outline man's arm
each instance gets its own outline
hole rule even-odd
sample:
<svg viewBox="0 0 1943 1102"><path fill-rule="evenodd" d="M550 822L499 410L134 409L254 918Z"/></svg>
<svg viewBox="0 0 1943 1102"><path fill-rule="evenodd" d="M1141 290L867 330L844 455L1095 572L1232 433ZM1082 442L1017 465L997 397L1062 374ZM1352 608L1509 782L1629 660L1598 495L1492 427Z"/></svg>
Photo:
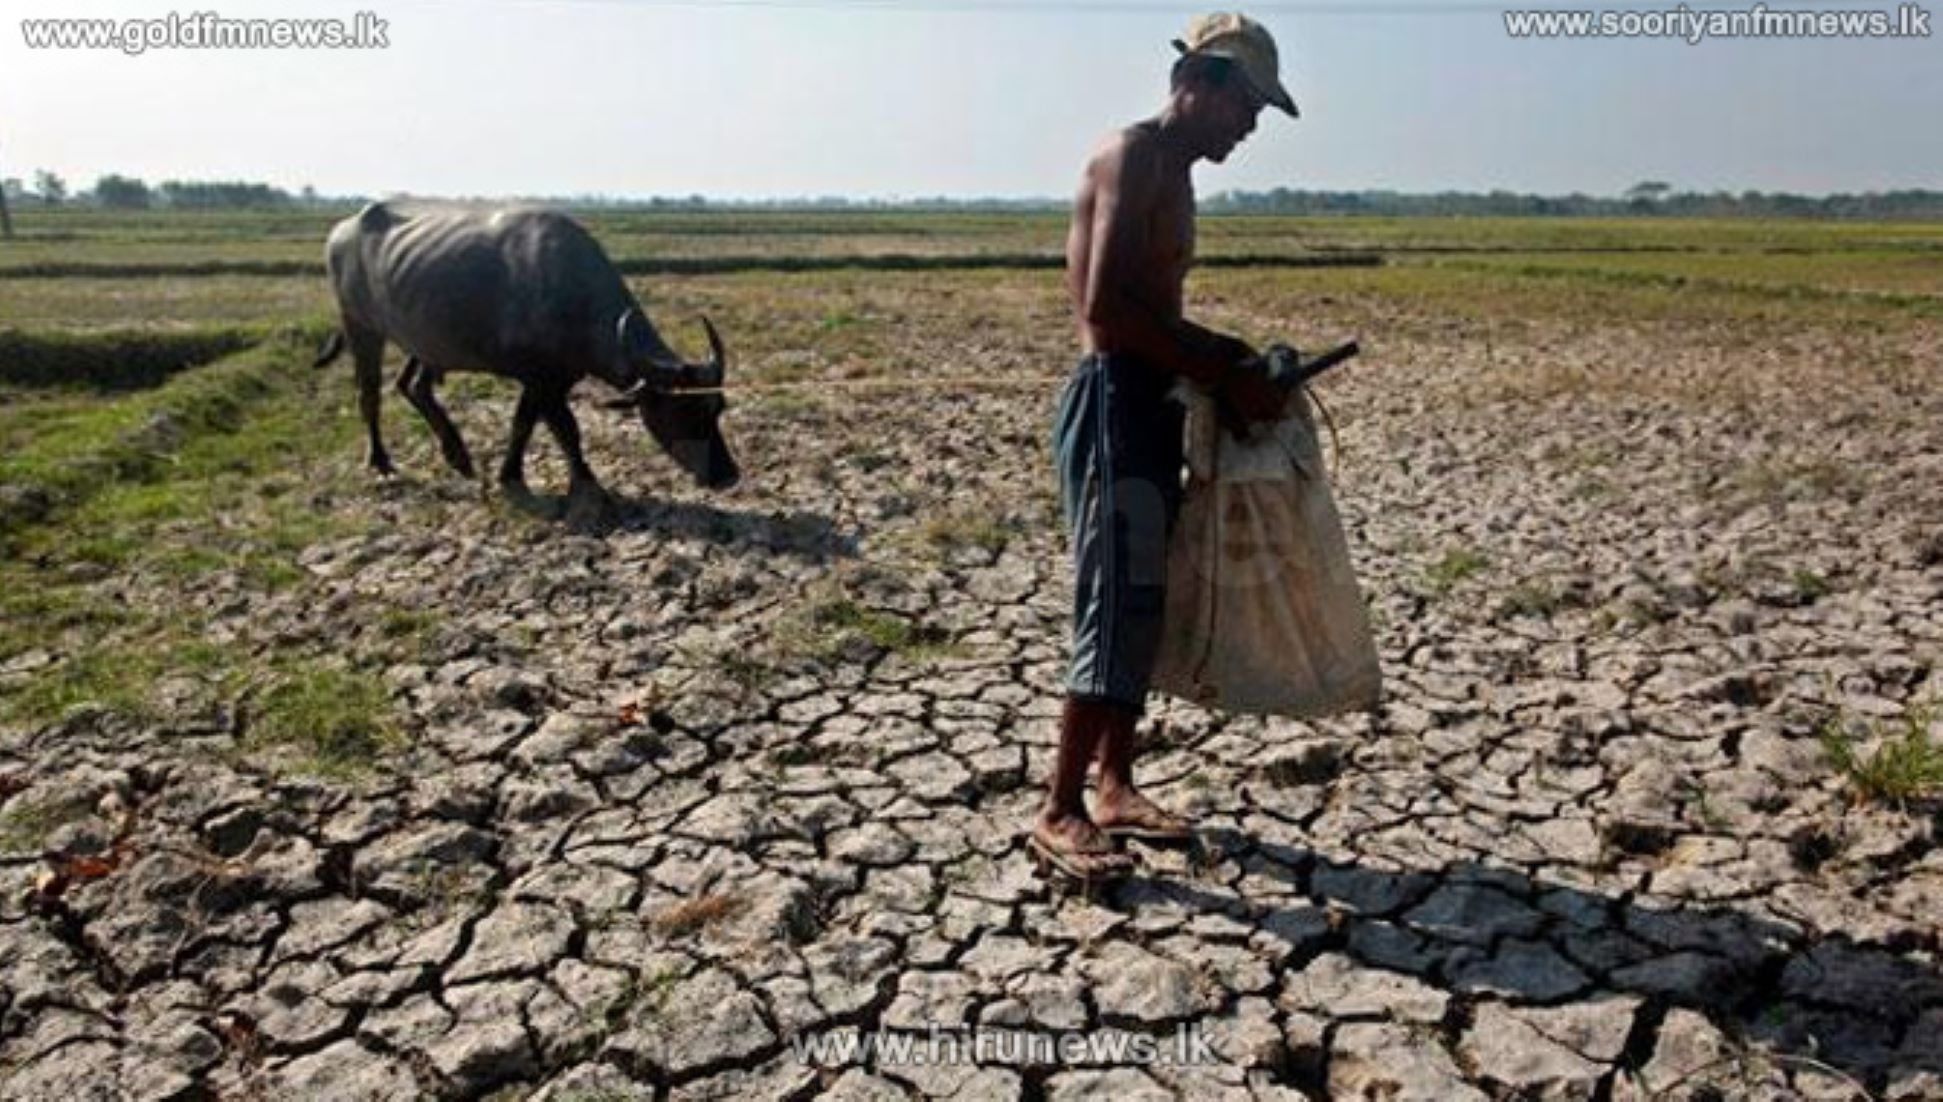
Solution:
<svg viewBox="0 0 1943 1102"><path fill-rule="evenodd" d="M1150 225L1159 185L1154 151L1136 142L1121 141L1102 153L1089 167L1093 199L1090 251L1081 307L1085 321L1106 336L1113 350L1125 352L1207 387L1218 386L1233 364L1253 353L1244 343L1166 316L1135 293L1151 278L1141 268L1151 262Z"/></svg>

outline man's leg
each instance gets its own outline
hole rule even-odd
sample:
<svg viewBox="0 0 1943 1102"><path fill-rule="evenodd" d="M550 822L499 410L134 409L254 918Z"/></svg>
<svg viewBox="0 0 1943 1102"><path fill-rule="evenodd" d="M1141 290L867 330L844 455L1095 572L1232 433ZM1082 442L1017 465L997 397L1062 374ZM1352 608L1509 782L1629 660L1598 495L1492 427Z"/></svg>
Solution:
<svg viewBox="0 0 1943 1102"><path fill-rule="evenodd" d="M1131 868L1130 858L1114 851L1112 843L1089 819L1083 795L1087 772L1107 728L1108 710L1096 693L1104 683L1102 641L1106 622L1103 583L1104 528L1108 513L1103 500L1102 435L1099 365L1091 359L1082 362L1063 398L1053 438L1063 500L1071 536L1076 577L1072 646L1074 655L1046 800L1032 827L1035 847L1088 874L1116 874Z"/></svg>
<svg viewBox="0 0 1943 1102"><path fill-rule="evenodd" d="M1160 649L1166 602L1167 541L1179 509L1183 427L1180 407L1134 382L1113 395L1118 402L1119 449L1111 458L1112 545L1107 588L1113 595L1109 697L1120 705L1107 710L1097 748L1100 772L1092 820L1104 830L1154 841L1184 841L1192 836L1188 825L1141 794L1134 785L1135 731Z"/></svg>
<svg viewBox="0 0 1943 1102"><path fill-rule="evenodd" d="M1124 833L1160 840L1191 837L1191 828L1183 819L1162 809L1136 789L1132 776L1136 750L1135 729L1139 714L1125 709L1114 708L1097 745L1100 768L1092 819L1099 828L1110 833Z"/></svg>
<svg viewBox="0 0 1943 1102"><path fill-rule="evenodd" d="M1124 873L1134 865L1130 858L1114 850L1112 840L1086 816L1086 771L1105 730L1108 705L1069 698L1059 721L1059 753L1053 762L1053 773L1045 786L1045 802L1031 831L1035 841L1086 875Z"/></svg>

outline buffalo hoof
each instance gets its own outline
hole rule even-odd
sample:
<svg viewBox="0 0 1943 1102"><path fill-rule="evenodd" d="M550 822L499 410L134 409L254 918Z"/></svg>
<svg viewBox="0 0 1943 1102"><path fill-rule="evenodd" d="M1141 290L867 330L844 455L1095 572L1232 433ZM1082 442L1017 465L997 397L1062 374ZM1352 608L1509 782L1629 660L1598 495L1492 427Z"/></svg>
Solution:
<svg viewBox="0 0 1943 1102"><path fill-rule="evenodd" d="M367 465L374 474L382 478L389 478L396 475L396 469L388 453L381 451L372 451L367 458Z"/></svg>
<svg viewBox="0 0 1943 1102"><path fill-rule="evenodd" d="M502 479L499 484L500 496L507 506L516 511L536 518L554 521L560 520L561 510L559 506L537 495L521 480L508 480Z"/></svg>
<svg viewBox="0 0 1943 1102"><path fill-rule="evenodd" d="M603 489L597 486L575 487L569 494L565 518L566 525L577 533L597 536L607 534L619 525L621 512L617 502Z"/></svg>
<svg viewBox="0 0 1943 1102"><path fill-rule="evenodd" d="M457 453L445 453L445 459L449 466L458 474L468 480L474 480L476 476L475 468L468 454L462 451Z"/></svg>

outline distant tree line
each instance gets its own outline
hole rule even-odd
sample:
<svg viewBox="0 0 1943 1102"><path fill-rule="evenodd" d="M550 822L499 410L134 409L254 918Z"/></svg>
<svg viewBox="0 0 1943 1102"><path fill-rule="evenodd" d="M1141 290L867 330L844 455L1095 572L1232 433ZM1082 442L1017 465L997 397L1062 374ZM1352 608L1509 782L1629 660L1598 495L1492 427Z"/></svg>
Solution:
<svg viewBox="0 0 1943 1102"><path fill-rule="evenodd" d="M50 170L36 170L31 191L19 177L0 179L0 193L17 203L49 206L76 205L121 210L161 208L194 210L278 208L325 202L307 185L297 196L269 184L235 181L164 181L153 186L138 178L112 173L99 177L92 188L72 194L65 179Z"/></svg>
<svg viewBox="0 0 1943 1102"><path fill-rule="evenodd" d="M286 191L268 184L237 181L186 181L168 180L152 186L140 179L110 173L98 179L92 191L78 197L82 202L112 209L138 209L157 208L189 210L289 208L300 200ZM308 196L314 199L314 192L306 189Z"/></svg>
<svg viewBox="0 0 1943 1102"><path fill-rule="evenodd" d="M1284 189L1222 192L1202 201L1208 213L1343 216L1723 217L1918 220L1943 219L1943 191L1923 189L1813 196L1782 192L1679 191L1664 181L1646 180L1615 196L1570 195L1552 196L1505 191L1410 193L1389 190L1323 191ZM153 186L138 178L113 173L99 177L92 188L73 194L61 176L44 169L36 171L31 192L20 178L0 179L0 198L19 206L76 204L111 209L223 210L356 205L367 200L362 196L321 196L308 185L295 194L269 184L238 181L163 181ZM860 199L824 196L755 200L718 200L699 195L656 197L574 195L526 198L522 201L584 209L667 211L773 211L1052 212L1068 208L1064 200L1027 197Z"/></svg>
<svg viewBox="0 0 1943 1102"><path fill-rule="evenodd" d="M1263 192L1225 192L1205 200L1202 209L1215 213L1304 215L1429 216L1689 217L1812 218L1907 220L1943 219L1943 191L1923 189L1815 196L1778 192L1676 191L1661 181L1644 181L1617 197L1598 197L1581 194L1550 196L1509 192L1408 194L1392 191L1310 191L1279 189Z"/></svg>

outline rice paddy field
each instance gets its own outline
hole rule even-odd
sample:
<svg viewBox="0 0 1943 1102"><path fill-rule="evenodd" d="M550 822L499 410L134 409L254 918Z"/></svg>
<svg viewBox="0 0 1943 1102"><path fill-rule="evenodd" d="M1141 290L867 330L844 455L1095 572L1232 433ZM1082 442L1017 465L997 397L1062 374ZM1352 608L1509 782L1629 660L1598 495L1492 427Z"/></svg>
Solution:
<svg viewBox="0 0 1943 1102"><path fill-rule="evenodd" d="M591 464L622 501L620 527L596 539L559 522L566 468L543 433L528 462L538 508L448 471L427 428L388 385L383 425L401 473L369 473L348 367L310 368L333 322L320 254L333 213L24 212L0 250L0 1096L15 1098L1773 1098L1943 1098L1943 224L1629 220L1203 218L1189 315L1252 341L1365 349L1315 389L1334 419L1332 482L1384 657L1385 703L1375 712L1298 723L1157 701L1142 724L1142 783L1203 827L1198 853L1141 852L1142 874L1093 898L1038 881L1022 846L1056 739L1071 592L1048 434L1078 344L1061 283L1062 214L600 211L582 214L670 342L699 358L704 314L729 343L727 435L745 475L729 492L696 489L634 423L578 395ZM802 1046L850 1031L923 1038L935 1027L1093 1038L1094 1058L937 1066ZM444 400L486 472L495 468L515 399L511 383L452 376ZM1205 1060L1138 1062L1112 1042L1204 1037Z"/></svg>

